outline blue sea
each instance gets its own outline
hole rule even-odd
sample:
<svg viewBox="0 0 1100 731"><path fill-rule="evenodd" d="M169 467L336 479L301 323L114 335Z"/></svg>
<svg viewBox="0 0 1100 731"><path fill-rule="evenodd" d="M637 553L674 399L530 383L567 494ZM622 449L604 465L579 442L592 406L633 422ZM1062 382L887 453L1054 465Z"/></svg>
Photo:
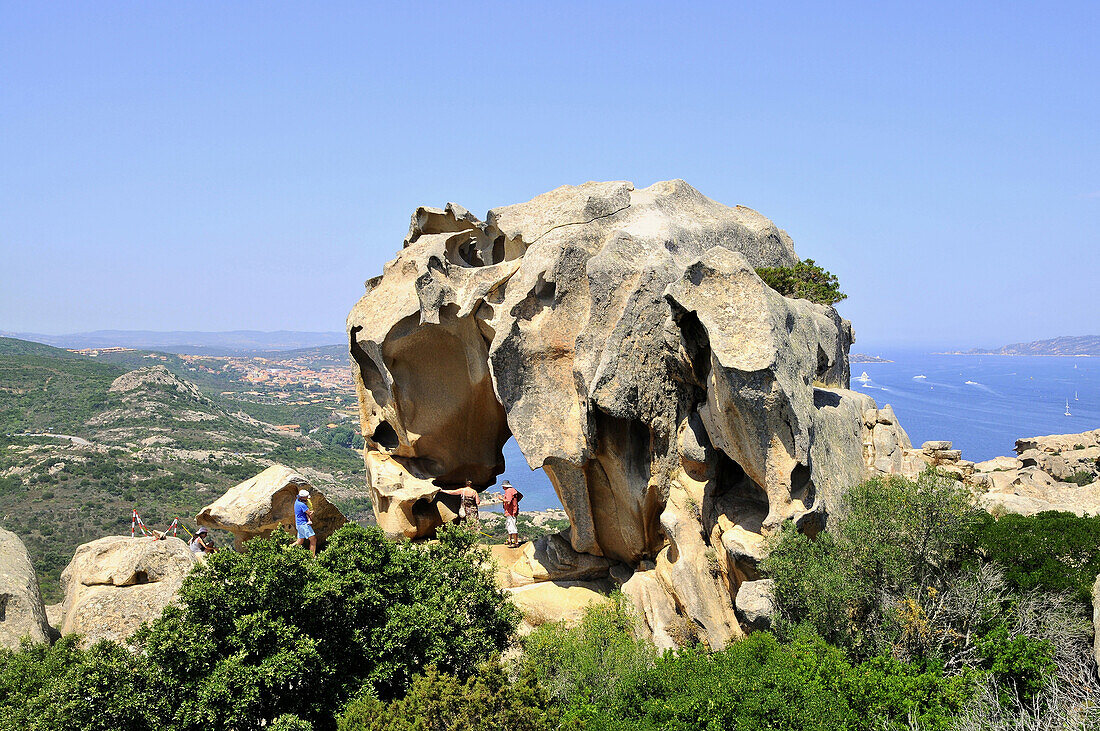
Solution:
<svg viewBox="0 0 1100 731"><path fill-rule="evenodd" d="M895 361L890 363L852 364L852 390L862 391L874 398L880 407L890 404L916 447L926 440L949 440L968 460L981 461L1000 455L1011 455L1017 438L1051 434L1074 433L1100 428L1100 358L1078 357L944 355L900 350L896 351L874 351L875 355ZM562 507L544 472L529 470L513 438L504 448L507 469L501 479L509 479L524 495L523 508L528 511ZM870 379L865 382L857 380L864 371ZM1065 416L1067 401L1071 416Z"/></svg>

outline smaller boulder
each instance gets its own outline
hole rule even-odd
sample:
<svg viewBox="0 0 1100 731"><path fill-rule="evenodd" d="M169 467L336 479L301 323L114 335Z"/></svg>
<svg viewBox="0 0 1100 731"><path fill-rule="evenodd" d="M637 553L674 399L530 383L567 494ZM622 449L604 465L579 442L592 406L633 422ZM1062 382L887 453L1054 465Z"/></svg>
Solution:
<svg viewBox="0 0 1100 731"><path fill-rule="evenodd" d="M295 535L294 503L300 490L310 490L313 513L313 527L321 544L347 520L319 491L314 491L307 479L286 466L274 465L255 476L233 487L217 500L200 511L195 520L199 525L226 530L234 535L236 549L241 550L244 542L254 537L267 537L280 525Z"/></svg>
<svg viewBox="0 0 1100 731"><path fill-rule="evenodd" d="M606 577L613 562L605 558L575 551L572 547L566 535L558 533L538 538L524 546L522 556L512 567L512 572L529 581L564 581L585 580Z"/></svg>
<svg viewBox="0 0 1100 731"><path fill-rule="evenodd" d="M53 632L48 622L37 579L24 544L16 534L0 528L0 646L18 648L22 637L27 637L36 642L50 641Z"/></svg>
<svg viewBox="0 0 1100 731"><path fill-rule="evenodd" d="M952 442L948 441L927 441L922 444L922 449L928 452L950 450L952 447Z"/></svg>
<svg viewBox="0 0 1100 731"><path fill-rule="evenodd" d="M738 619L744 628L753 631L760 631L770 629L776 608L774 596L774 580L770 579L757 580L742 583L738 590L735 601L736 611Z"/></svg>
<svg viewBox="0 0 1100 731"><path fill-rule="evenodd" d="M174 537L161 540L123 536L107 536L80 546L60 577L64 595L59 628L63 634L80 633L87 645L101 638L123 642L144 622L158 617L164 607L174 600L181 584L198 560L183 540Z"/></svg>
<svg viewBox="0 0 1100 731"><path fill-rule="evenodd" d="M512 601L522 613L527 624L536 627L549 622L562 621L566 626L574 627L579 625L589 607L609 604L611 601L608 595L613 589L613 584L608 580L601 581L568 581L542 582L506 589Z"/></svg>

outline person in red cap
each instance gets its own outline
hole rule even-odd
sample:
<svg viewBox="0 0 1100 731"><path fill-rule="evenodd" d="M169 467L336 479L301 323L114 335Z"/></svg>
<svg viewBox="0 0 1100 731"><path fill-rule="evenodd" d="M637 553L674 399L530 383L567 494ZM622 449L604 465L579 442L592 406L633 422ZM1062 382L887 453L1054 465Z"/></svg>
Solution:
<svg viewBox="0 0 1100 731"><path fill-rule="evenodd" d="M522 493L512 486L507 479L502 484L504 492L503 508L508 536L507 547L516 547L520 545L517 522L519 511L519 502L523 497Z"/></svg>

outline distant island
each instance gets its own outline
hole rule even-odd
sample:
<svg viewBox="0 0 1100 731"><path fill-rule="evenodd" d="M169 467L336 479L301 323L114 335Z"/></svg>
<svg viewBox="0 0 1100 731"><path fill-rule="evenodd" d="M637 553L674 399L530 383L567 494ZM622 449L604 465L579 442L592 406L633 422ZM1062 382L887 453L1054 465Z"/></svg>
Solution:
<svg viewBox="0 0 1100 731"><path fill-rule="evenodd" d="M894 361L877 356L861 353L854 353L849 356L850 363L857 363L861 364L870 363L892 363Z"/></svg>
<svg viewBox="0 0 1100 731"><path fill-rule="evenodd" d="M1100 335L1090 335L1088 336L1064 336L1055 338L1024 343L1017 343L1008 345L995 349L981 349L977 348L966 351L959 351L943 354L986 355L1041 356L1081 356L1100 357Z"/></svg>

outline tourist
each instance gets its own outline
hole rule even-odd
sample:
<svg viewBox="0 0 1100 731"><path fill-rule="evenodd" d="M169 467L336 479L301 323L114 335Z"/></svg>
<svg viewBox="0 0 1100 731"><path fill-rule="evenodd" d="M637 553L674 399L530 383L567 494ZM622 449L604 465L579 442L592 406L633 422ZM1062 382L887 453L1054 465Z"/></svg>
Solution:
<svg viewBox="0 0 1100 731"><path fill-rule="evenodd" d="M315 532L312 526L312 518L313 512L308 503L309 491L304 489L299 491L294 508L297 537L296 546L301 546L308 540L312 555L316 557L317 545L317 540Z"/></svg>
<svg viewBox="0 0 1100 731"><path fill-rule="evenodd" d="M189 545L191 551L197 554L212 554L216 549L212 542L208 542L207 536L209 531L204 527L200 527L194 535Z"/></svg>
<svg viewBox="0 0 1100 731"><path fill-rule="evenodd" d="M456 495L461 499L456 523L462 524L480 533L480 525L478 511L480 500L479 492L472 487L472 481L468 479L463 487L456 490L443 490L450 494Z"/></svg>
<svg viewBox="0 0 1100 731"><path fill-rule="evenodd" d="M508 540L506 545L509 547L518 547L520 543L519 539L517 522L519 511L519 503L523 496L521 492L514 488L508 480L505 480L502 485L504 489L503 509L505 517L506 528L508 535Z"/></svg>

